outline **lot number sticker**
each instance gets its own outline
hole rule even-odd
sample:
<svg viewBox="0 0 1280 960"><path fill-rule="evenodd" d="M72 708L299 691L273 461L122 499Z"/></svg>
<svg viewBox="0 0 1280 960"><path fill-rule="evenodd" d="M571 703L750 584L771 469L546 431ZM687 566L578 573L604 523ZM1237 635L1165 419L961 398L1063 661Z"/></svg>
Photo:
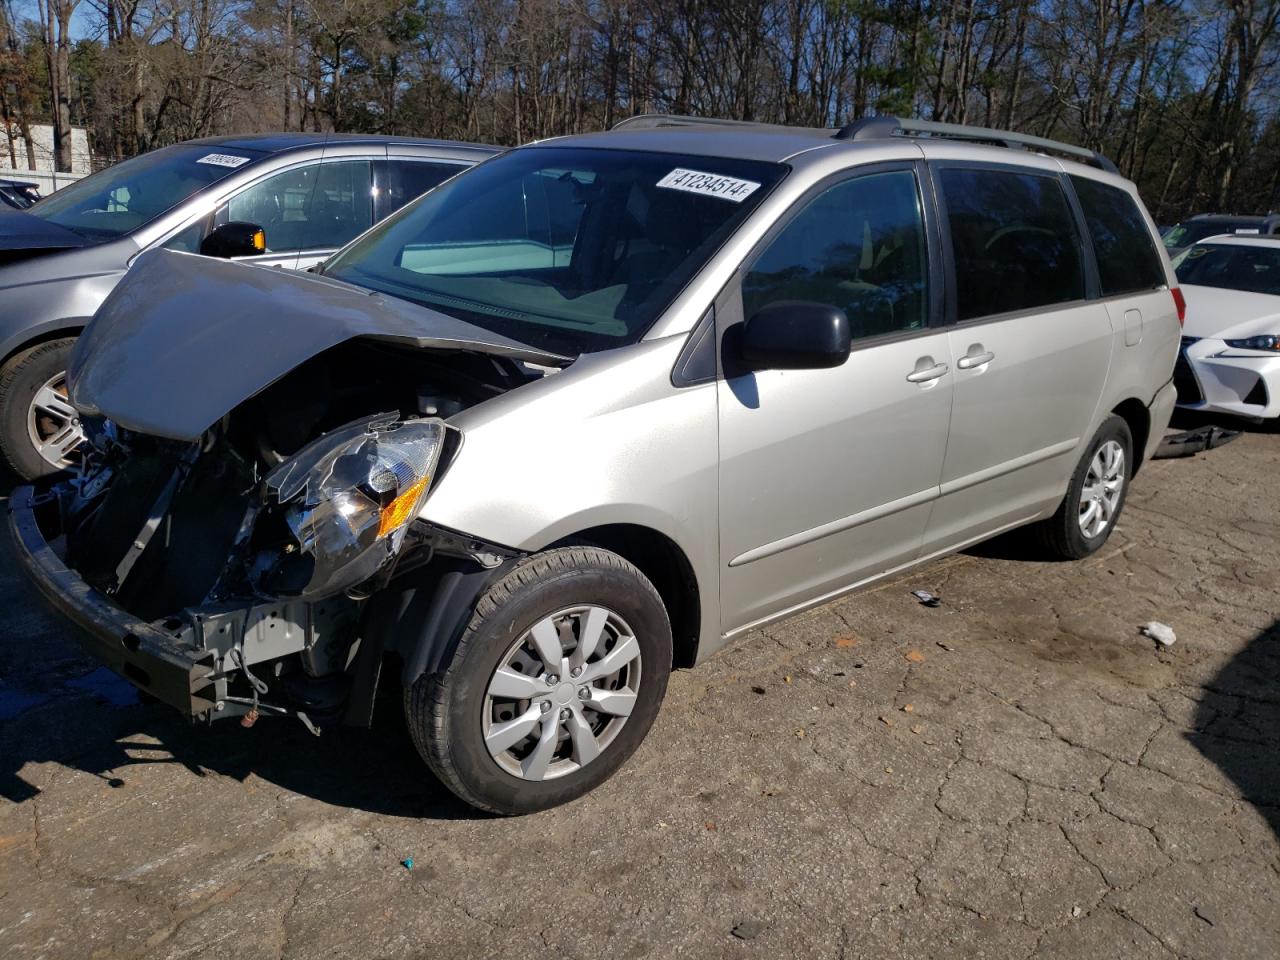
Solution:
<svg viewBox="0 0 1280 960"><path fill-rule="evenodd" d="M196 161L197 163L214 165L232 168L236 168L248 162L250 158L224 154L211 154L203 157Z"/></svg>
<svg viewBox="0 0 1280 960"><path fill-rule="evenodd" d="M741 202L759 188L760 183L704 172L680 168L675 168L657 183L658 187L711 196L737 203Z"/></svg>

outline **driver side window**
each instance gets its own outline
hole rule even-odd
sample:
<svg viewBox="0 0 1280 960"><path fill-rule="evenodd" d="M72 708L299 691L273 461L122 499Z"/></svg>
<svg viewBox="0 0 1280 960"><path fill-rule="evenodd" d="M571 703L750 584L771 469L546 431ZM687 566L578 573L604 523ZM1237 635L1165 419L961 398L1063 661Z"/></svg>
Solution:
<svg viewBox="0 0 1280 960"><path fill-rule="evenodd" d="M283 171L248 187L227 202L225 220L251 222L263 228L269 252L274 253L339 248L372 224L372 197L369 160L320 162Z"/></svg>
<svg viewBox="0 0 1280 960"><path fill-rule="evenodd" d="M837 185L811 200L758 257L742 284L744 315L748 317L773 302L800 300L836 306L846 313L854 340L926 327L928 306L925 235L920 200L914 173L908 169L864 175Z"/></svg>

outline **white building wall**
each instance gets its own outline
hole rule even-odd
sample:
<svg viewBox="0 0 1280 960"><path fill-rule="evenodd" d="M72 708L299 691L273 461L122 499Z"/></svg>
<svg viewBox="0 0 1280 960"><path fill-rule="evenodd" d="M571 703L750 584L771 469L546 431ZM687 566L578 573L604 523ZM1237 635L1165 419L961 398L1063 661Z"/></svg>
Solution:
<svg viewBox="0 0 1280 960"><path fill-rule="evenodd" d="M10 179L36 183L43 196L91 172L92 166L85 128L72 128L72 170L68 172L55 172L52 125L36 124L30 127L35 157L35 168L29 166L27 144L18 127L14 124L7 131L0 127L0 179Z"/></svg>

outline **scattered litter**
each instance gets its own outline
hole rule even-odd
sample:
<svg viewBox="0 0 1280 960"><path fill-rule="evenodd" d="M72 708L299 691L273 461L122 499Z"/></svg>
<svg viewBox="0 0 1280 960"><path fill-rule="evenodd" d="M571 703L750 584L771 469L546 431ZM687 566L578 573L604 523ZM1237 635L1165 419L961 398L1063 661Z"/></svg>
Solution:
<svg viewBox="0 0 1280 960"><path fill-rule="evenodd" d="M923 663L926 659L922 653L914 649L910 649L905 655L905 659L909 662L916 664Z"/></svg>
<svg viewBox="0 0 1280 960"><path fill-rule="evenodd" d="M411 857L407 857L401 861L401 865L406 869L411 871L414 866L414 859Z"/></svg>
<svg viewBox="0 0 1280 960"><path fill-rule="evenodd" d="M892 720L886 716L882 715L878 718L885 726L891 727L894 725Z"/></svg>
<svg viewBox="0 0 1280 960"><path fill-rule="evenodd" d="M739 923L733 928L731 932L734 937L741 940L751 940L758 936L765 928L762 922L755 920L746 920Z"/></svg>
<svg viewBox="0 0 1280 960"><path fill-rule="evenodd" d="M792 681L792 677L789 675L784 675L783 680L785 684L790 684Z"/></svg>
<svg viewBox="0 0 1280 960"><path fill-rule="evenodd" d="M907 703L901 707L902 712L910 713L914 712L914 707L912 703Z"/></svg>
<svg viewBox="0 0 1280 960"><path fill-rule="evenodd" d="M1175 643L1176 635L1173 629L1166 624L1156 621L1152 621L1141 626L1140 630L1143 635L1155 640L1163 646L1168 647Z"/></svg>
<svg viewBox="0 0 1280 960"><path fill-rule="evenodd" d="M923 605L929 607L938 607L942 602L940 598L930 592L923 590L914 590L910 593Z"/></svg>
<svg viewBox="0 0 1280 960"><path fill-rule="evenodd" d="M848 683L848 687L852 688L857 686L857 682L858 681L850 679Z"/></svg>
<svg viewBox="0 0 1280 960"><path fill-rule="evenodd" d="M937 646L945 651L949 652L953 652L955 648L951 645L945 641L936 641Z"/></svg>
<svg viewBox="0 0 1280 960"><path fill-rule="evenodd" d="M912 725L910 729L912 733L918 735L922 734L925 728L923 724L918 723Z"/></svg>
<svg viewBox="0 0 1280 960"><path fill-rule="evenodd" d="M845 637L840 637L835 640L835 645L837 648L846 649L851 648L859 642L859 638L855 636L843 636Z"/></svg>
<svg viewBox="0 0 1280 960"><path fill-rule="evenodd" d="M1082 910L1080 906L1077 905L1072 907L1071 914L1072 918L1079 918L1082 914Z"/></svg>
<svg viewBox="0 0 1280 960"><path fill-rule="evenodd" d="M717 826L715 822L711 821L706 821L704 826L707 831L715 832L717 830Z"/></svg>
<svg viewBox="0 0 1280 960"><path fill-rule="evenodd" d="M806 736L804 728L800 728L795 731L795 736L802 739Z"/></svg>
<svg viewBox="0 0 1280 960"><path fill-rule="evenodd" d="M886 766L883 771L887 774L891 774L894 772L892 767Z"/></svg>
<svg viewBox="0 0 1280 960"><path fill-rule="evenodd" d="M751 687L751 691L756 694L763 695L767 692L765 687L756 685Z"/></svg>
<svg viewBox="0 0 1280 960"><path fill-rule="evenodd" d="M1198 905L1194 905L1193 910L1194 914L1201 920L1211 926L1216 926L1216 915L1209 911L1208 909Z"/></svg>
<svg viewBox="0 0 1280 960"><path fill-rule="evenodd" d="M1197 453L1217 448L1239 437L1240 431L1226 429L1215 425L1208 425L1197 429L1164 437L1153 455L1153 459L1177 458L1191 456Z"/></svg>

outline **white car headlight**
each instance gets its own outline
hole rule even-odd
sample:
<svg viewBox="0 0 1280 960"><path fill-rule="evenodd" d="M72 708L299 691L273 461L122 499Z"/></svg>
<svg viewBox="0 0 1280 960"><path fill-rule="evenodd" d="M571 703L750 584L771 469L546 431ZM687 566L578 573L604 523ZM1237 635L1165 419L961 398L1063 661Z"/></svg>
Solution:
<svg viewBox="0 0 1280 960"><path fill-rule="evenodd" d="M400 421L396 414L387 414L333 431L273 470L266 478L267 491L284 509L284 520L296 541L297 549L312 559L314 565L308 583L298 591L304 596L317 597L342 592L368 579L399 549L410 521L417 515L430 488L439 461L447 428L441 419Z"/></svg>
<svg viewBox="0 0 1280 960"><path fill-rule="evenodd" d="M1280 352L1280 335L1262 335L1239 339L1231 339L1223 341L1231 348Z"/></svg>

